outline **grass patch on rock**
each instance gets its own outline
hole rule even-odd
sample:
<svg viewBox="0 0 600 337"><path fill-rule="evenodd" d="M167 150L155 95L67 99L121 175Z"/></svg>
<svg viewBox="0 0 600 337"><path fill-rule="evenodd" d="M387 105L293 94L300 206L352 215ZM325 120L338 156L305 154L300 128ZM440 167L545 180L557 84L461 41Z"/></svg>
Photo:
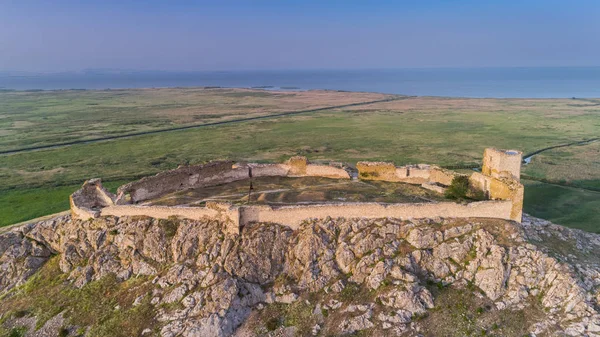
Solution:
<svg viewBox="0 0 600 337"><path fill-rule="evenodd" d="M3 301L3 305L0 309L0 314L7 314L11 312L25 312L37 318L37 328L41 327L51 318L62 312L70 325L83 327L87 326L91 327L89 336L138 336L144 328L152 327L155 323L154 318L154 310L147 299L137 306L132 306L133 300L138 296L146 293L148 289L144 285L149 282L146 277L133 278L123 282L119 282L114 275L109 275L99 280L90 282L80 289L75 288L67 279L67 275L61 272L58 265L60 257L53 257L31 278L23 285L13 290Z"/></svg>

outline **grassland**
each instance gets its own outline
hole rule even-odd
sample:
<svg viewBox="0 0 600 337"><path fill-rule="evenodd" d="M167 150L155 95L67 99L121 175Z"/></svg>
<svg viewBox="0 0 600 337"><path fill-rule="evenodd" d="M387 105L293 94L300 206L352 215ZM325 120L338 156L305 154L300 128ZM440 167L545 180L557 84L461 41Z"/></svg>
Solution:
<svg viewBox="0 0 600 337"><path fill-rule="evenodd" d="M0 151L26 147L35 146L154 130L180 126L230 120L236 118L261 116L288 111L311 109L381 99L390 95L365 93L353 94L338 92L293 93L235 89L196 89L139 89L91 91L29 92L0 92Z"/></svg>
<svg viewBox="0 0 600 337"><path fill-rule="evenodd" d="M514 148L529 152L545 147L595 137L600 133L600 106L587 101L560 99L543 100L517 99L471 99L428 97L400 97L396 101L305 114L172 132L4 156L0 157L0 226L64 209L67 195L89 177L101 177L106 181L122 181L172 168L182 163L196 163L219 159L263 161L281 161L293 155L304 155L313 160L334 160L352 163L362 160L391 160L397 164L428 163L455 165L480 163L484 147ZM326 92L276 93L261 91L225 89L146 89L146 90L22 93L0 93L0 146L5 149L34 144L49 144L62 141L62 129L69 129L68 139L142 130L167 125L179 125L258 114L342 104L390 97L376 94ZM556 149L542 153L524 168L524 173L535 178L587 188L600 185L600 167L596 142L585 146ZM563 190L547 184L532 184L526 191L525 211L564 224L596 232L600 230L595 209L599 197L586 190L568 189L579 202L570 212L578 216L568 217L551 211L565 203ZM60 111L41 109L37 95L54 102ZM169 102L177 102L182 108L162 108ZM98 97L93 105L86 105L90 97ZM133 122L125 130L120 120ZM28 207L11 208L20 203ZM97 112L87 115L87 108ZM97 125L94 132L87 125ZM23 134L14 128L27 129ZM129 102L121 107L116 102ZM113 112L98 113L102 109ZM55 123L44 122L57 119Z"/></svg>
<svg viewBox="0 0 600 337"><path fill-rule="evenodd" d="M523 172L526 175L531 177L560 183L566 185L596 190L600 192L600 141L596 141L585 145L573 146L545 151L533 157L530 165L525 166Z"/></svg>

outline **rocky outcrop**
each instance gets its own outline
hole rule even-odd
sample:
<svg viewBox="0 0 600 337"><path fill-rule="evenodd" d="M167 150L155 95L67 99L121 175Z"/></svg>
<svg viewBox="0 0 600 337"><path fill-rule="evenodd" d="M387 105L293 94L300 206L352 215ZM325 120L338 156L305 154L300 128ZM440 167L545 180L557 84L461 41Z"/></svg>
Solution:
<svg viewBox="0 0 600 337"><path fill-rule="evenodd" d="M141 276L147 277L148 291L126 305L135 306L146 299L154 309L155 320L146 328L163 336L216 336L309 335L322 336L350 334L360 331L376 336L401 336L434 335L444 324L436 313L455 304L444 299L458 294L483 304L471 309L473 324L493 335L519 335L507 325L493 321L494 317L510 317L517 312L538 310L540 314L518 321L524 331L538 335L600 336L600 317L598 310L600 275L599 260L600 236L558 226L526 216L522 224L502 220L484 219L429 219L406 221L391 219L328 219L307 221L294 231L286 226L263 223L248 224L239 234L226 231L224 225L214 220L156 219L144 217L104 217L82 221L66 216L13 229L0 236L0 271L1 315L8 313L11 297L18 296L18 288L51 258L59 259L59 267L75 289L112 275L121 281ZM459 323L449 328L460 329Z"/></svg>

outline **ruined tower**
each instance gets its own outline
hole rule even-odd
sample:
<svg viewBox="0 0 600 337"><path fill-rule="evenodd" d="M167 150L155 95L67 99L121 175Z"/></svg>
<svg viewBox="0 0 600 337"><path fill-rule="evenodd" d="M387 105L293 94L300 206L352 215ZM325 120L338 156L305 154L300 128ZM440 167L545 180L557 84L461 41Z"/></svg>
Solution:
<svg viewBox="0 0 600 337"><path fill-rule="evenodd" d="M484 152L482 171L482 174L496 178L506 178L511 177L519 182L520 178L520 174L522 158L522 152L515 150L502 150L491 148L486 148Z"/></svg>

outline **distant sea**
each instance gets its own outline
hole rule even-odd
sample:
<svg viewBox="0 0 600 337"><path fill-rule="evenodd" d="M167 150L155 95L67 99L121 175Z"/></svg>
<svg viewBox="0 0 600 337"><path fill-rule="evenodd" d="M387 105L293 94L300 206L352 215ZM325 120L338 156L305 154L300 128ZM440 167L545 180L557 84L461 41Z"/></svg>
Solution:
<svg viewBox="0 0 600 337"><path fill-rule="evenodd" d="M106 71L98 70L67 73L57 73L43 74L0 72L0 89L31 90L81 89L154 88L165 87L236 87L257 88L276 90L299 90L324 89L350 91L360 91L425 96L520 98L600 98L600 67L522 67L520 68L444 68L410 69L346 70L247 71L174 72L150 71Z"/></svg>

